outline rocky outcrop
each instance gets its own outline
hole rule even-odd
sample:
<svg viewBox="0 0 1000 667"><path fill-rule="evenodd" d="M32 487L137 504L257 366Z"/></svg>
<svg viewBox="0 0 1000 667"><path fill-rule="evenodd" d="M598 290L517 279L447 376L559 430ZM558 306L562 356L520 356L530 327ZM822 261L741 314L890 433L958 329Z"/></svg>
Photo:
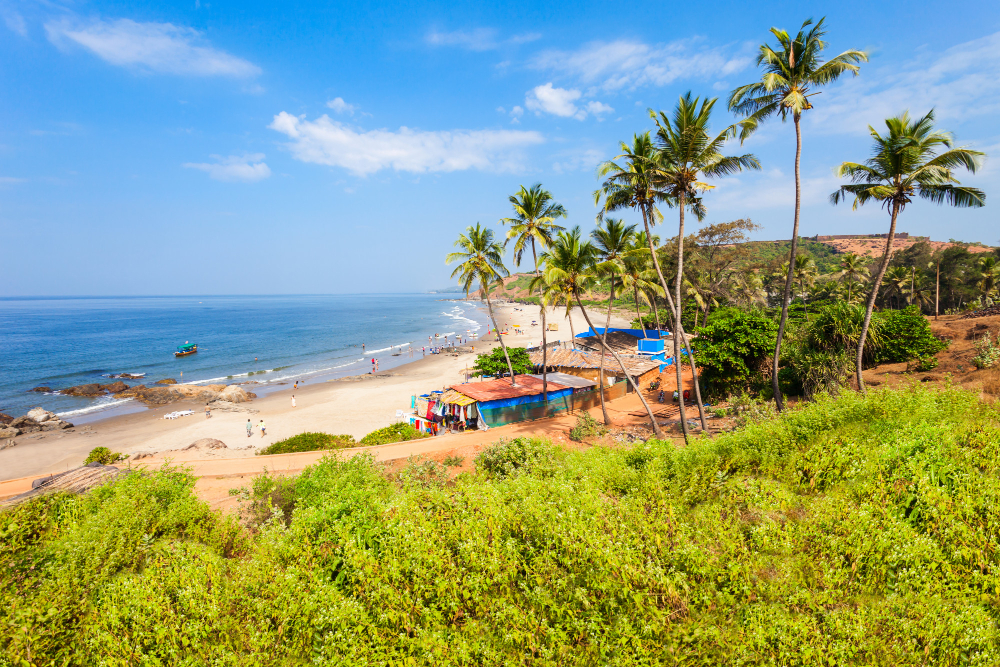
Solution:
<svg viewBox="0 0 1000 667"><path fill-rule="evenodd" d="M58 393L65 395L87 397L94 397L109 394L115 394L127 390L129 386L120 380L113 383L106 384L92 383L70 387L59 391Z"/></svg>
<svg viewBox="0 0 1000 667"><path fill-rule="evenodd" d="M29 411L26 415L16 418L0 429L0 439L14 437L22 434L35 432L61 430L71 428L73 424L60 419L57 415L40 407L36 407Z"/></svg>
<svg viewBox="0 0 1000 667"><path fill-rule="evenodd" d="M15 419L11 416L0 412L0 425L6 425L11 423Z"/></svg>
<svg viewBox="0 0 1000 667"><path fill-rule="evenodd" d="M39 386L28 390L29 392L44 393L48 393L53 392L51 388L47 386Z"/></svg>
<svg viewBox="0 0 1000 667"><path fill-rule="evenodd" d="M191 399L206 403L221 400L231 403L241 403L256 398L255 394L247 392L237 385L196 385L174 384L170 385L152 386L138 385L114 394L114 398L132 398L153 405L160 405L186 399Z"/></svg>
<svg viewBox="0 0 1000 667"><path fill-rule="evenodd" d="M183 448L183 450L202 449L224 449L228 448L226 444L220 440L209 438L202 438Z"/></svg>
<svg viewBox="0 0 1000 667"><path fill-rule="evenodd" d="M20 430L19 429L6 426L2 426L0 429L0 449L5 448L6 442L20 434Z"/></svg>
<svg viewBox="0 0 1000 667"><path fill-rule="evenodd" d="M173 385L178 384L176 380L171 378L167 378L158 381L154 384L161 385Z"/></svg>

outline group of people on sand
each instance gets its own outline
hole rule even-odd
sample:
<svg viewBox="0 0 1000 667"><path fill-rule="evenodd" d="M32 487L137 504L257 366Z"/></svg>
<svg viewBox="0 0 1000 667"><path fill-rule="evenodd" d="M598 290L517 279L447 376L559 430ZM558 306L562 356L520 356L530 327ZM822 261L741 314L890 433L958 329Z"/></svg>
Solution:
<svg viewBox="0 0 1000 667"><path fill-rule="evenodd" d="M251 437L254 427L249 417L246 424L247 438ZM257 426L260 430L262 439L266 434L266 427L265 423L262 418Z"/></svg>

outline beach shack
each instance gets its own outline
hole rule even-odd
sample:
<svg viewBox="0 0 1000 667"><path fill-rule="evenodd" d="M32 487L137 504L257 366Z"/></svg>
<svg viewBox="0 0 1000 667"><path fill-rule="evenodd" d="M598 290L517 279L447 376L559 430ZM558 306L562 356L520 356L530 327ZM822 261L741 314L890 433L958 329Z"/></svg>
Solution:
<svg viewBox="0 0 1000 667"><path fill-rule="evenodd" d="M491 427L549 416L553 410L553 405L558 406L573 394L574 388L549 380L548 385L548 404L543 400L542 380L531 375L516 375L516 386L512 386L511 378L499 378L450 386L454 392L474 401L478 427Z"/></svg>
<svg viewBox="0 0 1000 667"><path fill-rule="evenodd" d="M593 352L572 349L568 350L548 350L545 362L550 377L555 373L563 373L588 379L597 382L600 378L601 354ZM619 353L628 375L639 385L653 381L660 373L661 360L645 355ZM612 355L608 354L604 360L604 385L610 386L626 379L617 361ZM543 361L542 350L528 353L536 374L541 372ZM623 388L623 392L631 391L631 386Z"/></svg>

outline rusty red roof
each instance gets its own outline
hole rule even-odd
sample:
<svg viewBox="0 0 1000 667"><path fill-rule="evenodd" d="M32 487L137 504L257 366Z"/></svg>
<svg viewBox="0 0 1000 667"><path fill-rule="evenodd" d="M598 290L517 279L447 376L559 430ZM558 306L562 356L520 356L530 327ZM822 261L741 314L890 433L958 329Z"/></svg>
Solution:
<svg viewBox="0 0 1000 667"><path fill-rule="evenodd" d="M516 375L517 387L512 387L510 378L498 378L456 385L449 387L478 401L488 401L542 394L542 381L529 375ZM548 381L548 391L555 391L567 389L567 386L554 382Z"/></svg>

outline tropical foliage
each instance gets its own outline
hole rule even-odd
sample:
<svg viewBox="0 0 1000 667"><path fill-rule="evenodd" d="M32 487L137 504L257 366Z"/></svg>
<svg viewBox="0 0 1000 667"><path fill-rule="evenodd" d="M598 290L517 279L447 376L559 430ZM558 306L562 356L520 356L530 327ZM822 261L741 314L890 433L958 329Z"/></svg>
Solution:
<svg viewBox="0 0 1000 667"><path fill-rule="evenodd" d="M504 355L504 350L498 347L487 353L479 353L473 366L473 375L495 377L507 376L510 368L517 374L526 374L531 372L532 364L527 350L523 347L507 348L507 356ZM508 356L510 365L508 366Z"/></svg>

